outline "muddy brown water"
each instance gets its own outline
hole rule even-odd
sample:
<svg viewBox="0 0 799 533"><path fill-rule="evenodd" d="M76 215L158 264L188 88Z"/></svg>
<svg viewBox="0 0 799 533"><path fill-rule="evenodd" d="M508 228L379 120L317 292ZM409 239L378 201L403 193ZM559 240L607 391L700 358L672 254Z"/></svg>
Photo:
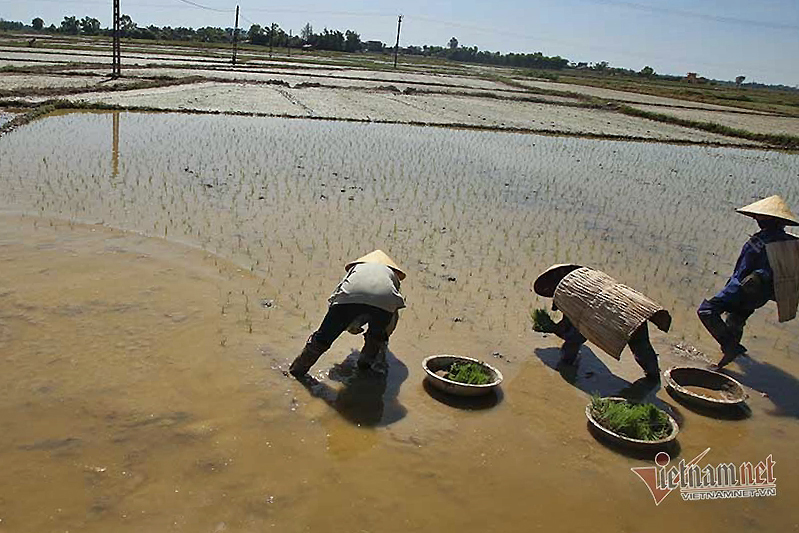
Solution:
<svg viewBox="0 0 799 533"><path fill-rule="evenodd" d="M792 503L799 485L792 457L799 431L795 322L777 326L772 307L759 311L745 340L753 356L732 366L731 374L750 387L750 419L711 419L674 402L662 389L650 392L681 421L681 456L688 460L710 446L707 463L776 460L777 498L686 503L675 493L658 506L629 468L651 464L604 447L589 436L583 412L592 391L605 395L641 392L640 371L626 352L619 363L589 346L582 350L578 369L557 369L557 342L529 331L528 309L542 304L528 292L535 274L551 263L570 259L601 268L675 310L674 333L653 335L663 366L701 362L670 346L681 340L717 356L692 321L697 297L720 288L735 256L752 225L730 207L776 189L797 206L797 158L787 154L418 129L405 127L226 117L82 113L57 116L26 126L0 140L0 374L2 378L0 531L264 531L507 531L596 529L603 531L671 530L677 527L766 531L797 527ZM325 299L343 272L340 264L375 247L382 247L410 271L402 287L410 303L392 340L388 379L359 375L351 364L360 339L345 334L313 370L319 382L307 388L281 374L324 313ZM479 357L497 366L506 377L500 396L481 403L459 404L423 387L422 358L440 352Z"/></svg>
<svg viewBox="0 0 799 533"><path fill-rule="evenodd" d="M737 398L736 394L733 392L725 390L718 390L700 386L684 385L681 387L690 392L707 398L719 400L732 400Z"/></svg>

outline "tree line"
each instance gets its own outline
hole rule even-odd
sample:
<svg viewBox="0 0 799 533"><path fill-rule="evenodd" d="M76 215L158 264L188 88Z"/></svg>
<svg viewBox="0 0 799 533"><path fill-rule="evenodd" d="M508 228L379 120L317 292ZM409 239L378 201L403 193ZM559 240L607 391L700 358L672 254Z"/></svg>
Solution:
<svg viewBox="0 0 799 533"><path fill-rule="evenodd" d="M240 29L237 37L234 28L202 27L194 29L190 27L150 26L140 27L127 14L120 17L121 37L134 39L176 41L195 41L211 43L231 43L236 36L239 41L249 41L252 45L275 47L309 48L345 52L382 52L394 49L379 41L362 41L358 32L349 29L344 31L324 29L317 34L310 24L306 24L298 35L287 33L276 23L265 26L254 24L248 30ZM549 57L539 52L530 54L518 53L503 54L479 49L475 46L469 47L460 46L454 36L446 46L408 46L400 48L404 54L444 58L455 61L482 63L497 65L544 69L561 69L569 65L569 60L559 56ZM51 24L47 26L42 18L34 18L30 25L0 19L0 30L34 31L54 34L94 36L98 35L111 36L114 32L109 28L102 28L99 20L88 16L79 19L75 16L65 16L58 26Z"/></svg>

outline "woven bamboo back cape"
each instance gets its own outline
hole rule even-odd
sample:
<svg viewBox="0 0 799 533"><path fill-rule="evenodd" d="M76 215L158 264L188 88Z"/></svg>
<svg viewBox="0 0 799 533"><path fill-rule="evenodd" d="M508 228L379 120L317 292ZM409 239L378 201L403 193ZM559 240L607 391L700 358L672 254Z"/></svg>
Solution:
<svg viewBox="0 0 799 533"><path fill-rule="evenodd" d="M799 240L791 240L770 243L766 245L768 260L773 272L774 293L778 308L778 318L780 323L789 321L796 317L799 304Z"/></svg>
<svg viewBox="0 0 799 533"><path fill-rule="evenodd" d="M588 340L616 359L620 359L622 351L633 333L648 319L663 331L668 331L671 324L671 316L665 309L634 289L619 283L615 279L600 271L585 267L581 267L567 274L556 286L553 299L556 306Z"/></svg>

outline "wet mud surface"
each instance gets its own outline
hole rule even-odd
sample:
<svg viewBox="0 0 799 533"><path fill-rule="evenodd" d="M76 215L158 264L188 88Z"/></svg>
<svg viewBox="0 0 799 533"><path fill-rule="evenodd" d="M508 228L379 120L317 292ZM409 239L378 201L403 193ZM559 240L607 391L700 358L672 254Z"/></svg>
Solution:
<svg viewBox="0 0 799 533"><path fill-rule="evenodd" d="M354 364L359 346L355 337L341 338L303 384L282 374L307 332L272 283L219 257L166 240L43 218L1 217L0 344L2 414L0 515L7 530L154 531L308 531L322 528L333 531L486 531L502 523L501 531L593 529L599 531L634 530L642 519L650 522L652 531L671 531L676 526L723 532L744 521L752 532L792 527L790 494L798 490L792 453L799 412L775 417L770 400L756 394L750 401L753 417L743 420L716 420L685 409L660 390L636 380L639 372L626 356L620 363L584 347L576 367L561 368L552 339L530 334L506 345L501 354L484 356L507 376L499 396L462 402L438 396L422 384L421 359L437 347L498 340L485 330L476 335L436 331L435 339L419 341L414 333L419 324L408 318L392 339L388 377L359 372ZM592 391L656 401L682 423L682 457L691 458L710 445L713 462L755 460L774 454L780 497L756 501L682 502L676 493L658 507L628 468L652 463L615 452L591 438L582 412ZM659 343L663 366L687 361L679 352ZM669 521L656 519L667 509ZM576 501L585 513L573 513Z"/></svg>
<svg viewBox="0 0 799 533"><path fill-rule="evenodd" d="M535 275L552 263L572 261L600 268L669 308L675 318L671 335L652 334L663 369L678 364L705 364L719 356L695 319L694 306L720 288L753 224L732 208L778 189L793 206L799 202L797 158L789 154L444 130L404 126L258 118L115 113L63 113L22 127L0 141L0 383L0 462L0 527L13 531L143 531L308 531L422 531L637 530L643 519L654 532L686 529L772 531L794 527L791 496L799 487L793 452L799 432L799 352L794 322L778 326L773 305L753 316L744 339L752 355L731 365L728 373L749 388L751 416L718 418L683 407L662 390L639 380L642 373L626 351L619 363L587 344L574 367L560 365L557 338L530 332L529 310L549 304L528 292ZM680 454L688 460L710 446L709 463L759 461L773 453L779 489L777 498L687 503L674 494L658 507L629 468L653 463L606 448L588 433L583 411L592 392L655 401L681 423ZM357 372L360 337L343 335L302 384L282 374L324 314L327 296L343 274L343 263L378 246L389 252L410 273L402 288L409 301L392 341L388 376ZM423 385L422 359L434 353L456 353L483 359L501 370L506 380L497 396L460 402Z"/></svg>

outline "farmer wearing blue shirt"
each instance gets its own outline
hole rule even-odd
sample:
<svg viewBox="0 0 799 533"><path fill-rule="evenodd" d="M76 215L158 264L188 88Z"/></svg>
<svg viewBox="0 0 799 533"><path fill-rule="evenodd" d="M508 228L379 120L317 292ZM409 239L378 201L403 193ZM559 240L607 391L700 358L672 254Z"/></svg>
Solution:
<svg viewBox="0 0 799 533"><path fill-rule="evenodd" d="M746 321L755 311L771 300L777 300L781 323L791 319L796 315L796 298L799 293L799 239L785 232L786 225L799 225L799 219L792 213L783 199L778 196L773 196L741 208L737 212L755 218L760 228L744 245L732 275L723 289L715 296L702 302L698 310L698 317L708 331L720 345L723 356L717 365L720 369L748 350L740 343ZM722 314L726 314L726 319L722 319Z"/></svg>

